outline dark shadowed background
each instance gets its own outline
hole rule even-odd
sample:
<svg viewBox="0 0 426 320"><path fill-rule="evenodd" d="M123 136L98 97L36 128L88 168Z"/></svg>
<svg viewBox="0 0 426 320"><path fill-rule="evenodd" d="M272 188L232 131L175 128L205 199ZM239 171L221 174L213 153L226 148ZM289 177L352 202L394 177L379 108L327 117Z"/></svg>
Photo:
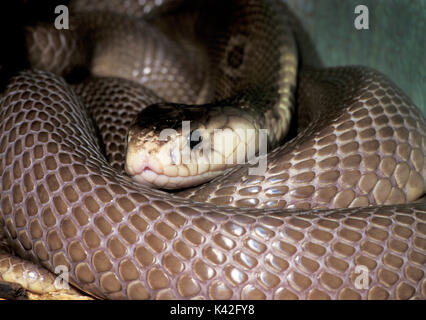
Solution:
<svg viewBox="0 0 426 320"><path fill-rule="evenodd" d="M299 18L312 39L324 65L328 66L351 65L366 65L377 69L387 75L410 96L417 106L426 114L426 66L425 51L426 41L425 37L426 29L426 0L281 0L288 3ZM0 36L2 40L0 55L0 80L1 85L1 74L6 74L5 68L15 69L10 63L24 60L15 51L9 49L17 46L13 44L19 37L19 27L35 17L54 16L54 7L58 4L67 4L68 0L8 0L0 2ZM366 5L369 9L369 30L358 30L353 26L356 16L354 12L356 5Z"/></svg>
<svg viewBox="0 0 426 320"><path fill-rule="evenodd" d="M425 56L426 36L426 0L286 0L290 6L301 20L312 39L325 66L350 65L366 65L377 69L387 75L410 96L417 106L426 114L426 61ZM357 30L354 26L354 20L357 15L354 12L356 6L361 4L366 5L369 10L369 30Z"/></svg>

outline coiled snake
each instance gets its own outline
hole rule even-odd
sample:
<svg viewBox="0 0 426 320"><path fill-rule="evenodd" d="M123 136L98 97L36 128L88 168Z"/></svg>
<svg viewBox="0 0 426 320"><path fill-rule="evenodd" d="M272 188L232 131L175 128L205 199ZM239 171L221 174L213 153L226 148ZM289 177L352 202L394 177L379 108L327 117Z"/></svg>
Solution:
<svg viewBox="0 0 426 320"><path fill-rule="evenodd" d="M103 298L158 299L174 298L237 299L345 299L426 298L426 204L414 201L423 196L425 188L426 148L425 118L404 93L382 74L362 67L321 68L310 61L295 21L282 1L174 1L148 13L147 22L140 19L141 11L133 11L132 17L116 12L99 13L97 8L82 10L83 0L71 5L70 30L55 30L51 24L38 24L27 29L27 47L32 70L23 71L11 79L1 99L0 120L0 223L10 244L18 255L54 271L58 265L69 269L71 283L91 295ZM173 193L142 186L132 181L122 170L127 130L131 120L143 107L163 101L192 104L229 100L265 116L269 133L281 141L283 132L288 130L284 116L295 115L300 129L288 131L296 137L268 153L264 174L248 175L249 165L239 165L204 185ZM91 77L72 87L62 79L82 67L89 69Z"/></svg>

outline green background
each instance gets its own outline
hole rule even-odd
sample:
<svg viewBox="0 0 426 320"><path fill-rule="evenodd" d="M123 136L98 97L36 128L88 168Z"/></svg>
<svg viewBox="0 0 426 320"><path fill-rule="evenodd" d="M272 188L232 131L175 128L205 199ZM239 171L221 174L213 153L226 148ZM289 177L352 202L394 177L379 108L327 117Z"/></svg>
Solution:
<svg viewBox="0 0 426 320"><path fill-rule="evenodd" d="M390 77L397 85L403 89L426 116L426 88L425 84L426 70L425 54L426 34L426 0L286 0L288 4L299 18L311 37L325 66L354 65L365 65L375 68ZM355 7L360 4L368 6L369 12L369 30L357 30L354 26L355 16Z"/></svg>

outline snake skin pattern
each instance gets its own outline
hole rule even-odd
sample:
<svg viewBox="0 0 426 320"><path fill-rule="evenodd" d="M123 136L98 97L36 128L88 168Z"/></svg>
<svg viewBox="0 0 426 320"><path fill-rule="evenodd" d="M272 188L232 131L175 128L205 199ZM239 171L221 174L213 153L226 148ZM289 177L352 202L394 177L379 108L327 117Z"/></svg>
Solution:
<svg viewBox="0 0 426 320"><path fill-rule="evenodd" d="M132 81L113 78L93 78L72 89L62 77L47 71L35 70L23 71L11 79L0 101L0 223L12 248L21 257L43 266L52 271L61 264L68 268L72 284L95 297L116 299L426 299L426 203L414 201L423 196L425 187L426 122L423 116L406 95L384 76L373 70L359 67L301 70L296 93L300 129L296 137L268 154L265 175L248 176L248 166L238 166L210 183L174 194L139 186L121 171L125 138L119 136L128 126L126 119L145 106L164 98L164 88L139 89ZM367 269L367 277L359 287L359 267ZM123 112L110 107L121 104ZM259 16L258 24L268 17ZM104 142L96 136L99 130Z"/></svg>
<svg viewBox="0 0 426 320"><path fill-rule="evenodd" d="M8 252L0 249L0 280L4 281L7 283L15 283L20 285L27 290L26 295L31 299L60 299L64 300L73 299L86 300L91 298L82 295L78 291L70 286L60 289L57 283L57 276L46 269L27 261L23 260L18 257L12 255Z"/></svg>

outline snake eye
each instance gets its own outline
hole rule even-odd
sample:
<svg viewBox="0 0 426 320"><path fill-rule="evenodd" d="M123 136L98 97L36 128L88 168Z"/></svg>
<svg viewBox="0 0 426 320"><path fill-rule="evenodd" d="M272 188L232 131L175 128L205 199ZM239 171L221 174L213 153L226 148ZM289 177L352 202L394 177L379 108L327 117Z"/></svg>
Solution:
<svg viewBox="0 0 426 320"><path fill-rule="evenodd" d="M188 143L191 150L195 148L198 144L202 142L202 137L200 134L199 130L192 130L188 136Z"/></svg>

